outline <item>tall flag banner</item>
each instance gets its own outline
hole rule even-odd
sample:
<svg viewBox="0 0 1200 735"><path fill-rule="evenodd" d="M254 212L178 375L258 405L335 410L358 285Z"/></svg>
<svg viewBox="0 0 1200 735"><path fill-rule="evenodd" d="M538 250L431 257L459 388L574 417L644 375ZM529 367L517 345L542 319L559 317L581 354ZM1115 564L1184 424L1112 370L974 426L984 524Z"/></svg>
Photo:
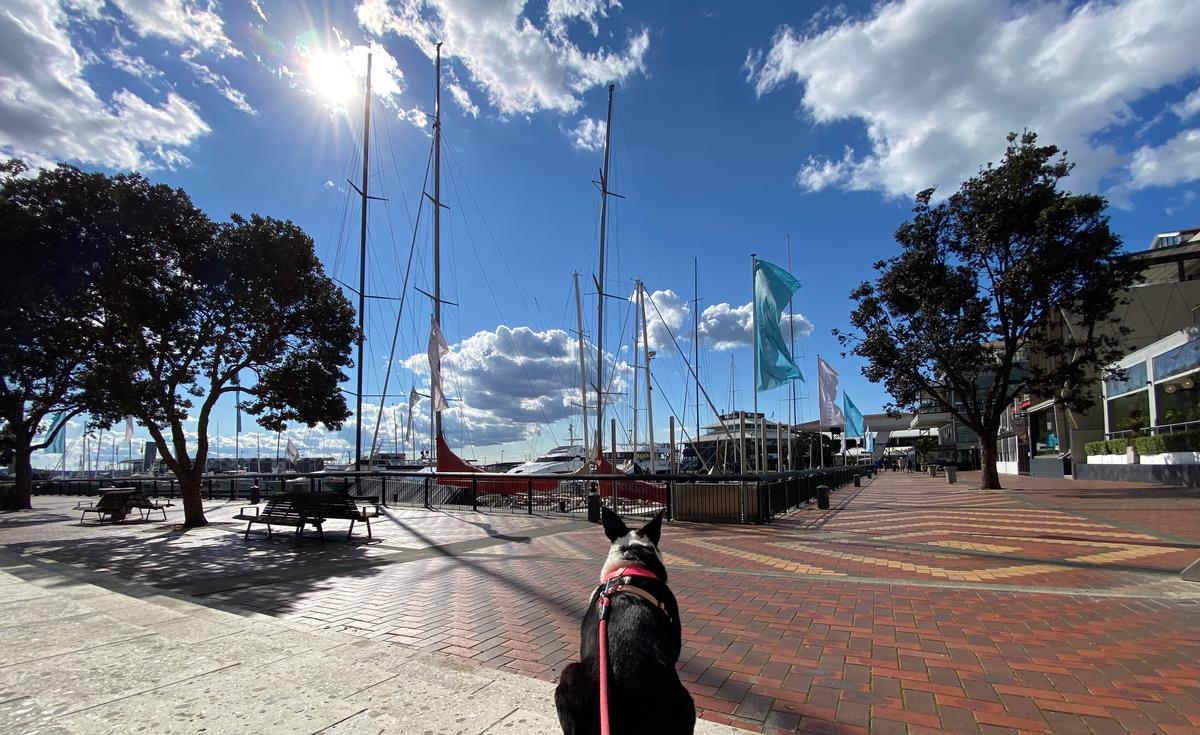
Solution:
<svg viewBox="0 0 1200 735"><path fill-rule="evenodd" d="M843 390L843 401L845 425L845 429L844 433L854 436L864 436L864 421L862 413L857 408L848 395Z"/></svg>
<svg viewBox="0 0 1200 735"><path fill-rule="evenodd" d="M874 455L874 443L875 437L874 432L866 431L866 447L869 454Z"/></svg>
<svg viewBox="0 0 1200 735"><path fill-rule="evenodd" d="M793 359L781 328L781 317L786 304L800 287L800 282L785 270L764 260L756 260L754 268L754 306L755 322L754 347L756 351L758 373L755 377L756 391L761 392L782 386L794 379L804 380L803 375Z"/></svg>
<svg viewBox="0 0 1200 735"><path fill-rule="evenodd" d="M298 449L295 446L290 436L287 441L286 452L289 459L293 462L299 461L300 457Z"/></svg>
<svg viewBox="0 0 1200 735"><path fill-rule="evenodd" d="M427 353L430 367L431 379L431 398L434 412L440 412L449 408L442 387L441 364L441 358L449 353L449 348L440 330L439 324L431 318L431 328Z"/></svg>
<svg viewBox="0 0 1200 735"><path fill-rule="evenodd" d="M820 422L821 426L841 426L845 423L842 411L837 405L836 399L838 388L838 373L825 361L818 356L818 379Z"/></svg>
<svg viewBox="0 0 1200 735"><path fill-rule="evenodd" d="M408 403L408 408L406 424L405 443L410 443L412 436L414 411L419 399L419 394L414 386L410 392Z"/></svg>
<svg viewBox="0 0 1200 735"><path fill-rule="evenodd" d="M153 467L156 461L157 453L157 446L155 442L151 441L144 442L143 459L143 472L149 472Z"/></svg>
<svg viewBox="0 0 1200 735"><path fill-rule="evenodd" d="M61 454L65 452L66 428L64 424L66 413L59 411L53 418L47 432L47 436L53 436L52 441L44 450L48 452Z"/></svg>
<svg viewBox="0 0 1200 735"><path fill-rule="evenodd" d="M126 423L124 439L127 443L132 441L134 434L134 419L132 415L126 416Z"/></svg>

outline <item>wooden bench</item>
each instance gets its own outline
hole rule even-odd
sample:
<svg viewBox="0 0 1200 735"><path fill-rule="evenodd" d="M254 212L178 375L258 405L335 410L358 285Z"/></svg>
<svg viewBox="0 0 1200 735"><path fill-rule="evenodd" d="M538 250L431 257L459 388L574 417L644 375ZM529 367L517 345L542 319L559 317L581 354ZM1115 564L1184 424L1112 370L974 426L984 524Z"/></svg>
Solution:
<svg viewBox="0 0 1200 735"><path fill-rule="evenodd" d="M123 521L127 515L131 505L131 498L135 491L131 489L112 489L103 491L97 502L92 506L81 509L80 525L82 525L87 514L94 512L97 516L97 522L101 523L105 522L105 516L108 516L107 520L115 522Z"/></svg>
<svg viewBox="0 0 1200 735"><path fill-rule="evenodd" d="M368 540L373 539L370 524L370 516L356 504L355 498L336 492L314 492L305 494L304 502L308 504L312 513L326 519L341 519L350 521L350 526L347 537L349 541L352 537L354 522L365 522L368 530Z"/></svg>
<svg viewBox="0 0 1200 735"><path fill-rule="evenodd" d="M248 521L244 537L248 539L252 524L266 524L269 537L273 535L272 525L295 527L296 531L296 542L299 546L304 525L313 525L317 530L321 541L324 541L322 525L325 519L314 512L312 504L303 497L312 493L287 493L271 497L262 510L257 506L244 506L233 519ZM247 511L253 510L252 514Z"/></svg>
<svg viewBox="0 0 1200 735"><path fill-rule="evenodd" d="M151 512L156 511L161 511L163 516L163 521L167 520L166 508L171 506L171 503L156 503L141 491L137 490L133 490L130 499L130 507L137 509L142 513L143 520L147 520Z"/></svg>

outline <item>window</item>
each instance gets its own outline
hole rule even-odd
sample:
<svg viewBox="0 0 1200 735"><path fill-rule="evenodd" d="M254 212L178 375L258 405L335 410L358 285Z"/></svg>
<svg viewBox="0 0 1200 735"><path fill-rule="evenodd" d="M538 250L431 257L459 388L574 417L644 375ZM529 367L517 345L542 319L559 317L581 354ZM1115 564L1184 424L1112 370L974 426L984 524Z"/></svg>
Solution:
<svg viewBox="0 0 1200 735"><path fill-rule="evenodd" d="M1144 389L1137 392L1108 400L1108 424L1110 432L1140 430L1149 427L1149 391Z"/></svg>
<svg viewBox="0 0 1200 735"><path fill-rule="evenodd" d="M1156 425L1160 426L1195 421L1200 421L1200 370L1156 385Z"/></svg>
<svg viewBox="0 0 1200 735"><path fill-rule="evenodd" d="M1145 388L1148 382L1147 377L1147 367L1144 361L1124 368L1124 377L1118 376L1106 378L1105 383L1106 392L1109 397L1120 395L1128 392Z"/></svg>
<svg viewBox="0 0 1200 735"><path fill-rule="evenodd" d="M1054 408L1052 407L1030 415L1029 422L1031 437L1035 455L1057 455L1060 450L1060 443L1057 435Z"/></svg>
<svg viewBox="0 0 1200 735"><path fill-rule="evenodd" d="M1155 380L1159 380L1200 367L1200 339L1196 339L1166 352L1154 358L1154 374Z"/></svg>

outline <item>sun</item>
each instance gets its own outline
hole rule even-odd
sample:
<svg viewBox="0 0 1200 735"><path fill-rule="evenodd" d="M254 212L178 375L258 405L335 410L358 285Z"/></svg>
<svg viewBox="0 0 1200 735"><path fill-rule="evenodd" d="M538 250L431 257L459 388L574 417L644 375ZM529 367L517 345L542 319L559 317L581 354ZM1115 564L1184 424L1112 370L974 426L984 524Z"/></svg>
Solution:
<svg viewBox="0 0 1200 735"><path fill-rule="evenodd" d="M355 86L355 79L347 59L341 54L317 52L308 57L307 63L309 79L313 88L320 97L331 104L342 106L349 101Z"/></svg>

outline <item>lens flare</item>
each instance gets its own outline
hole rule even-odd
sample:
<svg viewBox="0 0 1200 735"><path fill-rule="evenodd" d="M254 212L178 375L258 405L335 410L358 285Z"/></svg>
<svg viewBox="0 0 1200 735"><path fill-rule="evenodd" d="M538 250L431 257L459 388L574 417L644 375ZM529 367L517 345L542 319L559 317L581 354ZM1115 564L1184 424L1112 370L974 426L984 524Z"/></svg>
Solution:
<svg viewBox="0 0 1200 735"><path fill-rule="evenodd" d="M355 85L354 76L345 55L325 52L316 52L307 57L307 70L311 86L321 98L336 105L345 105L349 100Z"/></svg>

